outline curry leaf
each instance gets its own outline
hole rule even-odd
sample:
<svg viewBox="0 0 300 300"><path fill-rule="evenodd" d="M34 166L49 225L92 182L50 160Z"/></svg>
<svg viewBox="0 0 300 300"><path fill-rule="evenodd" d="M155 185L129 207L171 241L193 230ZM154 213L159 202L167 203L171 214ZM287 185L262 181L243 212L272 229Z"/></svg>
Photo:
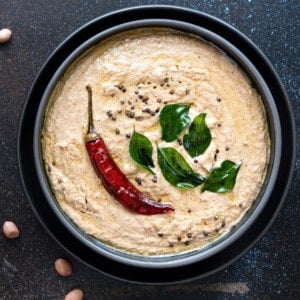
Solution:
<svg viewBox="0 0 300 300"><path fill-rule="evenodd" d="M151 143L147 137L139 133L138 133L134 130L133 134L130 140L129 146L129 150L131 158L137 163L153 174L154 174L153 170L150 168L154 168L154 164L152 158L153 148Z"/></svg>
<svg viewBox="0 0 300 300"><path fill-rule="evenodd" d="M207 126L205 122L206 114L202 113L195 117L189 128L189 133L184 135L183 139L183 143L184 147L191 157L195 157L203 153L208 147L211 141L211 135L210 130Z"/></svg>
<svg viewBox="0 0 300 300"><path fill-rule="evenodd" d="M157 151L158 159L158 163L161 169L163 175L166 180L174 186L181 188L192 188L198 186L204 182L205 178L199 174L193 171L192 169L179 152L175 149L171 147L161 148L158 147Z"/></svg>
<svg viewBox="0 0 300 300"><path fill-rule="evenodd" d="M201 189L202 192L207 191L205 190L212 192L223 193L231 191L234 187L236 180L237 175L239 171L241 164L237 164L229 160L226 160L221 163L220 167L213 169L213 170L208 176L206 180Z"/></svg>
<svg viewBox="0 0 300 300"><path fill-rule="evenodd" d="M159 120L162 130L162 139L168 142L174 141L182 131L184 129L190 124L191 120L188 114L190 107L189 105L169 104L164 107L161 111L159 116Z"/></svg>

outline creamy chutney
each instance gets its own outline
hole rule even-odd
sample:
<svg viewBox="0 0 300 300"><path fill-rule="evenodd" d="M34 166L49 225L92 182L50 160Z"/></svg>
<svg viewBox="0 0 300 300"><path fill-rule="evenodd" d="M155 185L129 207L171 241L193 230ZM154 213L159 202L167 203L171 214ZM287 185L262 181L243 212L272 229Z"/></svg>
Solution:
<svg viewBox="0 0 300 300"><path fill-rule="evenodd" d="M253 204L263 184L269 160L269 134L262 99L241 68L217 48L194 36L171 30L150 28L128 31L106 39L86 52L71 65L55 87L46 110L41 139L43 158L48 179L54 195L62 209L81 230L108 245L122 251L142 255L160 255L184 252L204 246L228 232L238 223ZM88 117L86 84L93 88L93 110L95 127L101 135L118 167L138 189L153 199L172 205L175 210L166 214L146 216L129 210L117 201L105 190L92 166L85 147L85 138ZM157 146L162 147L173 147L181 154L194 171L206 176L225 159L241 164L234 188L226 193L201 192L201 187L182 189L172 186L163 176L157 161ZM162 140L160 124L158 119L161 111L168 104L190 104L189 115L192 119L201 113L206 113L206 123L211 133L211 142L204 153L192 158L183 147L182 138L187 129L182 132L175 141L169 142ZM131 157L128 148L134 129L148 138L153 146L154 175L137 164Z"/></svg>

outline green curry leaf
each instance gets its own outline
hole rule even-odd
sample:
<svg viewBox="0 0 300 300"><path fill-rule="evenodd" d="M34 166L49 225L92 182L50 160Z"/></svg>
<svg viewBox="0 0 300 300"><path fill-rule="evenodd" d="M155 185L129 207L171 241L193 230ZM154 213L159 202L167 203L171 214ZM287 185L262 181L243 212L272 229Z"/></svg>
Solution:
<svg viewBox="0 0 300 300"><path fill-rule="evenodd" d="M192 169L179 152L175 149L171 147L161 148L158 147L157 150L158 159L158 163L161 169L163 175L166 180L174 186L181 188L192 188L198 186L204 182L205 178L199 174L193 171Z"/></svg>
<svg viewBox="0 0 300 300"><path fill-rule="evenodd" d="M191 120L188 114L191 105L170 104L165 106L161 111L159 116L159 120L162 130L162 139L168 142L174 141L182 131L184 129L189 126Z"/></svg>
<svg viewBox="0 0 300 300"><path fill-rule="evenodd" d="M239 171L241 164L237 164L229 160L226 160L221 163L220 167L215 168L208 176L206 180L201 189L202 192L207 191L221 193L223 193L231 191L234 187L237 175Z"/></svg>
<svg viewBox="0 0 300 300"><path fill-rule="evenodd" d="M203 153L208 147L211 141L211 135L210 130L207 126L205 122L206 114L202 113L195 117L189 128L189 133L185 134L183 138L183 143L184 147L191 157L195 157Z"/></svg>
<svg viewBox="0 0 300 300"><path fill-rule="evenodd" d="M138 133L134 130L133 134L130 140L129 146L129 150L131 158L137 163L153 174L154 174L153 170L151 168L155 167L154 166L153 160L152 158L153 148L151 143L147 137L139 133Z"/></svg>

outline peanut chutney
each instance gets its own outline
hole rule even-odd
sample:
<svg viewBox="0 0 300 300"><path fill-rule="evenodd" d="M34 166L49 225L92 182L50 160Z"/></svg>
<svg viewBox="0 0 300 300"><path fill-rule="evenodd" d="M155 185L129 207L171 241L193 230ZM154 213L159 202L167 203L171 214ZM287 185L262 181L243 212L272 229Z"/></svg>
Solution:
<svg viewBox="0 0 300 300"><path fill-rule="evenodd" d="M54 195L62 209L81 230L108 245L119 250L140 255L159 255L185 252L204 246L228 232L238 223L253 204L263 184L269 160L269 133L261 98L241 68L217 48L194 36L171 30L156 28L134 30L115 35L94 46L76 60L68 69L55 87L45 114L41 142L45 169ZM90 162L84 143L88 118L86 85L92 85L94 125L101 135L118 167L138 189L153 199L172 205L175 210L166 214L146 216L130 211L114 199L103 187ZM180 153L192 169L205 177L227 159L241 164L233 190L225 193L202 192L201 187L179 188L170 184L163 175L157 160L157 147L172 147ZM206 122L211 134L211 142L203 154L193 157L184 149L183 138L188 129L183 130L175 140L170 142L163 141L159 118L160 111L168 104L189 105L189 115L191 119L202 113L206 113ZM134 130L146 136L153 146L153 174L135 162L129 154L129 144Z"/></svg>

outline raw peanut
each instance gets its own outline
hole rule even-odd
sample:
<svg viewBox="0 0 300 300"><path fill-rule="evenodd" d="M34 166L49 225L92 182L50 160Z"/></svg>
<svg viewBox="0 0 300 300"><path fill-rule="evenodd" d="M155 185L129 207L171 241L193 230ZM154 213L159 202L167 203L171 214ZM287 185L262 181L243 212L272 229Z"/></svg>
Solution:
<svg viewBox="0 0 300 300"><path fill-rule="evenodd" d="M5 221L2 229L5 236L10 239L14 239L18 237L19 237L19 230L15 223L11 221Z"/></svg>
<svg viewBox="0 0 300 300"><path fill-rule="evenodd" d="M66 260L61 258L57 258L55 262L55 269L59 275L60 274L62 276L67 276L71 275L72 271L72 268L70 263Z"/></svg>
<svg viewBox="0 0 300 300"><path fill-rule="evenodd" d="M72 290L66 295L64 299L67 300L82 300L83 298L83 291L80 289L75 289L73 290Z"/></svg>
<svg viewBox="0 0 300 300"><path fill-rule="evenodd" d="M0 31L0 43L4 43L8 41L11 38L12 32L10 29L6 28L2 29Z"/></svg>

